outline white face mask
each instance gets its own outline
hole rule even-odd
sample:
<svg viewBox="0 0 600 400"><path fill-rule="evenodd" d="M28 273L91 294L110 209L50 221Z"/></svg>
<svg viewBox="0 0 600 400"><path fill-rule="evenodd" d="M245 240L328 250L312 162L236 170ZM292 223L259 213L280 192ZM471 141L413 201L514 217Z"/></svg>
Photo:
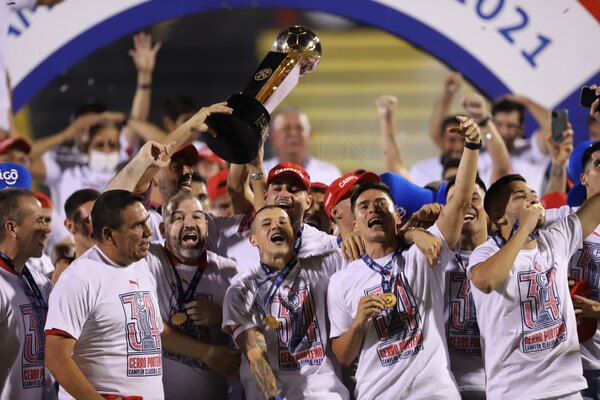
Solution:
<svg viewBox="0 0 600 400"><path fill-rule="evenodd" d="M98 150L90 150L89 163L90 168L96 171L103 172L110 172L115 170L119 163L119 153L115 151L115 152L108 153L97 151Z"/></svg>

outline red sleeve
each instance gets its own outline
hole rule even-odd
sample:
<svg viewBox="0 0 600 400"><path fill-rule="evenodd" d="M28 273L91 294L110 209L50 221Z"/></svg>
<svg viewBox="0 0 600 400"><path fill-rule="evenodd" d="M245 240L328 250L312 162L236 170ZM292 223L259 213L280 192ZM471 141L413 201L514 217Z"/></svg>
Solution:
<svg viewBox="0 0 600 400"><path fill-rule="evenodd" d="M73 338L70 334L62 330L58 329L49 329L45 330L45 336L52 335L61 336L69 338Z"/></svg>

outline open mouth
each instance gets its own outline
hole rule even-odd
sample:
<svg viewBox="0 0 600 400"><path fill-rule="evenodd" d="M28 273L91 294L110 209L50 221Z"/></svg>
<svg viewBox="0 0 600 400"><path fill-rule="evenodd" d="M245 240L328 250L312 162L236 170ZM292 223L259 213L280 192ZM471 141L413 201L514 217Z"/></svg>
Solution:
<svg viewBox="0 0 600 400"><path fill-rule="evenodd" d="M373 218L368 221L368 228L371 228L377 225L382 226L383 226L383 221L381 218L377 217Z"/></svg>
<svg viewBox="0 0 600 400"><path fill-rule="evenodd" d="M274 233L270 238L270 240L274 243L278 243L286 241L284 235L278 232L276 233Z"/></svg>
<svg viewBox="0 0 600 400"><path fill-rule="evenodd" d="M292 202L288 200L280 200L275 203L276 206L281 208L285 211L287 212L290 211L293 207Z"/></svg>
<svg viewBox="0 0 600 400"><path fill-rule="evenodd" d="M189 245L195 244L198 242L199 236L198 232L195 230L187 230L182 233L181 238L181 242L184 244L191 244Z"/></svg>
<svg viewBox="0 0 600 400"><path fill-rule="evenodd" d="M475 213L471 212L466 212L464 216L463 222L468 222L473 221L476 217Z"/></svg>

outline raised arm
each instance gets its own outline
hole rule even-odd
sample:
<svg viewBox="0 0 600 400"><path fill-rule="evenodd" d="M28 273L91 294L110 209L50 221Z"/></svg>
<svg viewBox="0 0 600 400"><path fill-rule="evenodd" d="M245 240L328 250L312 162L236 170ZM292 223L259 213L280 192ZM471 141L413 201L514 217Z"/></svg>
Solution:
<svg viewBox="0 0 600 400"><path fill-rule="evenodd" d="M138 153L113 179L104 190L105 191L120 189L135 192L144 191L147 187L147 182L145 188L140 188L144 183L142 177L146 175L148 170L153 170L155 174L158 169L164 166L168 165L174 142L166 146L156 142L149 141L145 143Z"/></svg>
<svg viewBox="0 0 600 400"><path fill-rule="evenodd" d="M504 283L514 263L519 252L524 246L529 239L529 235L535 228L542 212L541 208L527 204L519 213L520 226L501 249L486 260L473 266L470 270L470 278L473 284L481 291L485 293L490 293Z"/></svg>
<svg viewBox="0 0 600 400"><path fill-rule="evenodd" d="M591 116L598 121L600 121L600 99L596 99L592 104L590 108L590 116ZM600 86L594 84L589 87L594 90L595 90L595 92L596 96L600 97Z"/></svg>
<svg viewBox="0 0 600 400"><path fill-rule="evenodd" d="M454 96L458 91L462 83L462 75L457 72L450 72L445 78L442 92L434 104L429 123L429 133L432 140L441 150L442 145L441 140L442 136L440 130L444 119L448 116L451 103Z"/></svg>
<svg viewBox="0 0 600 400"><path fill-rule="evenodd" d="M483 97L476 93L469 93L463 98L462 105L469 116L475 120L482 130L483 141L489 153L492 163L492 171L490 180L493 182L505 175L512 173L512 167L509 154L505 144L490 117L489 109Z"/></svg>
<svg viewBox="0 0 600 400"><path fill-rule="evenodd" d="M245 165L231 164L228 177L228 192L232 200L233 207L236 214L246 214L254 210L259 210L264 204L264 194L266 190L266 172L263 165L264 151L264 147L262 143L254 160Z"/></svg>
<svg viewBox="0 0 600 400"><path fill-rule="evenodd" d="M141 32L133 36L134 48L127 53L132 59L137 72L137 86L133 100L130 117L136 120L143 121L147 120L150 112L151 98L152 77L155 66L156 56L162 44L158 42L153 45L151 35ZM140 136L136 135L138 131L131 129L129 125L124 128L123 133L130 147L133 149L138 148Z"/></svg>
<svg viewBox="0 0 600 400"><path fill-rule="evenodd" d="M384 161L384 165L385 171L396 173L410 180L409 172L404 163L400 148L396 138L398 134L395 119L395 110L398 101L396 97L389 95L382 95L376 99L376 104L379 117L380 129L380 141L381 149Z"/></svg>
<svg viewBox="0 0 600 400"><path fill-rule="evenodd" d="M276 379L268 360L266 341L264 335L258 328L254 327L247 330L239 334L236 340L238 346L245 355L248 361L251 373L258 387L267 400L276 397L278 394Z"/></svg>
<svg viewBox="0 0 600 400"><path fill-rule="evenodd" d="M90 383L72 358L73 349L76 342L74 338L56 335L47 335L45 341L45 365L63 388L76 399L102 400L103 398Z"/></svg>
<svg viewBox="0 0 600 400"><path fill-rule="evenodd" d="M444 237L450 248L454 248L460 237L465 212L470 207L477 171L479 150L475 148L469 150L468 146L477 146L481 147L481 135L479 126L475 123L473 119L462 116L456 117L460 123L458 128L451 128L451 132L459 133L465 137L465 147L463 151L456 178L454 194L449 198L436 223Z"/></svg>
<svg viewBox="0 0 600 400"><path fill-rule="evenodd" d="M571 154L573 151L573 141L574 133L569 122L567 129L562 133L563 139L561 142L555 142L550 135L548 139L548 147L550 150L552 161L549 179L544 194L556 192L566 192L567 180L567 163Z"/></svg>
<svg viewBox="0 0 600 400"><path fill-rule="evenodd" d="M543 106L537 103L528 97L519 95L505 95L503 98L523 105L531 114L536 121L539 127L538 131L533 136L532 140L536 140L537 145L543 154L549 154L548 142L547 140L551 135L551 111Z"/></svg>

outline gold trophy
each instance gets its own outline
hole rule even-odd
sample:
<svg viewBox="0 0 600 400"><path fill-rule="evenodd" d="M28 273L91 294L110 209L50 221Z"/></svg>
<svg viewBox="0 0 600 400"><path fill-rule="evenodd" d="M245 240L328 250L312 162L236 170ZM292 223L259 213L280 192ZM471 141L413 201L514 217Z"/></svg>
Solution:
<svg viewBox="0 0 600 400"><path fill-rule="evenodd" d="M270 114L296 85L299 78L314 71L321 58L321 46L319 38L309 29L299 26L293 26L280 32L274 42L270 51L265 57L244 90L229 97L226 101L233 110L232 115L214 114L207 119L209 132L202 133L203 139L211 150L224 160L238 164L244 164L254 160L270 124Z"/></svg>

